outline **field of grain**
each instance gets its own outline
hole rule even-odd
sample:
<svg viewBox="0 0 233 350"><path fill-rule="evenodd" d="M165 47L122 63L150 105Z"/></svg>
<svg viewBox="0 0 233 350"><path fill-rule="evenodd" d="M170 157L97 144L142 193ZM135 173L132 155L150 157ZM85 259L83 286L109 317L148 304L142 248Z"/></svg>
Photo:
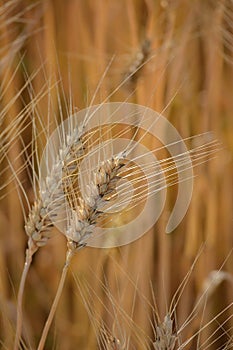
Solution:
<svg viewBox="0 0 233 350"><path fill-rule="evenodd" d="M2 0L0 4L0 239L0 343L2 349L13 349L16 330L17 296L24 263L27 238L24 227L35 198L36 179L38 172L35 155L41 156L48 137L57 125L72 114L86 107L105 102L130 102L151 108L166 117L184 139L211 131L219 144L213 154L194 169L194 186L190 207L180 225L170 234L165 233L167 222L175 201L179 184L168 189L166 204L162 214L151 229L139 239L125 246L105 249L88 247L79 250L72 260L64 287L44 349L107 349L154 349L158 350L189 349L233 349L233 178L233 0L166 0L86 0L40 0ZM34 254L25 285L23 301L23 322L20 349L36 349L57 289L66 253L66 237L55 229L51 229L51 239ZM168 335L169 321L173 324Z"/></svg>

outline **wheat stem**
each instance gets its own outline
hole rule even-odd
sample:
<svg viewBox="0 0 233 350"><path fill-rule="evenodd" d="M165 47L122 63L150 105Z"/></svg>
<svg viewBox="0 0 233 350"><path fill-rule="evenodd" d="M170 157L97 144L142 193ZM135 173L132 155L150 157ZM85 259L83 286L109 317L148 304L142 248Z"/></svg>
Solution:
<svg viewBox="0 0 233 350"><path fill-rule="evenodd" d="M62 271L62 273L55 297L51 308L46 322L43 330L37 350L43 350L51 324L52 322L57 308L62 292L66 278L69 266L72 258L77 248L77 245L73 242L68 241L68 248L66 256L66 261Z"/></svg>
<svg viewBox="0 0 233 350"><path fill-rule="evenodd" d="M34 244L32 240L29 240L28 248L26 251L26 255L24 267L21 278L20 283L18 295L17 306L17 315L16 332L14 346L14 350L16 350L19 348L22 331L23 317L23 298L25 286L26 279L31 265L33 254L37 251L38 247Z"/></svg>

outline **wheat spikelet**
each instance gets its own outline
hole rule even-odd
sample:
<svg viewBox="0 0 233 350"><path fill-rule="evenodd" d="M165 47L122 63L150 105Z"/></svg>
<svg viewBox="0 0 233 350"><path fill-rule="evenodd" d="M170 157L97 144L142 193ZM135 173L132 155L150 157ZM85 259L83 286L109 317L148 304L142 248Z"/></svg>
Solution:
<svg viewBox="0 0 233 350"><path fill-rule="evenodd" d="M175 347L177 339L173 332L173 323L171 319L169 314L165 316L163 323L157 326L156 327L156 340L153 344L155 350L173 350Z"/></svg>
<svg viewBox="0 0 233 350"><path fill-rule="evenodd" d="M51 221L47 217L47 213L46 209L43 205L43 203L41 199L37 199L32 207L32 208L28 216L28 220L25 224L25 231L26 233L39 248L43 246L47 243L47 239L51 236L50 235L49 229L50 229L52 225Z"/></svg>

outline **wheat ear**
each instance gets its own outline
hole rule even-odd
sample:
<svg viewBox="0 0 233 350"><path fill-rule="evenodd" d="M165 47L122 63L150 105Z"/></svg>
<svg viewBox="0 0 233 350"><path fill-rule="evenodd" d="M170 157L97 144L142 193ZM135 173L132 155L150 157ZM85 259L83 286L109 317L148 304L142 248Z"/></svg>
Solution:
<svg viewBox="0 0 233 350"><path fill-rule="evenodd" d="M40 184L39 190L35 189L36 198L32 207L30 208L28 216L25 222L25 231L28 237L28 246L26 252L25 262L20 284L17 301L17 316L16 333L14 346L14 350L17 350L19 346L22 331L23 311L22 313L23 296L26 278L32 261L33 256L39 248L45 246L48 240L51 236L51 229L53 225L51 218L56 217L56 209L60 204L60 199L63 199L64 195L63 190L63 184L60 175L62 173L63 165L67 163L70 157L81 153L77 150L79 147L79 130L74 129L71 136L68 134L63 146L46 177L43 180L40 172L37 180ZM37 152L36 154L36 160L39 164ZM34 164L31 165L34 171ZM38 139L36 135L34 139Z"/></svg>
<svg viewBox="0 0 233 350"><path fill-rule="evenodd" d="M40 247L45 245L50 236L50 232L49 229L52 225L49 219L47 219L46 215L42 215L45 209L42 204L41 200L36 200L29 215L28 220L25 225L25 230L28 236L28 247L26 251L25 263L20 282L17 301L17 319L15 340L14 349L17 350L20 341L22 329L23 315L23 311L22 307L23 303L23 297L26 279L29 271L33 256Z"/></svg>
<svg viewBox="0 0 233 350"><path fill-rule="evenodd" d="M77 250L85 247L91 237L94 233L94 229L97 222L103 215L102 209L104 204L111 198L111 194L114 190L116 181L119 179L119 171L124 165L124 159L119 155L112 158L102 163L95 173L94 182L90 186L89 196L85 199L79 199L80 203L76 210L70 209L67 231L67 251L65 263L57 290L57 292L44 328L41 337L38 347L38 350L43 350L51 324L53 320L61 295L63 289L69 266L73 256Z"/></svg>

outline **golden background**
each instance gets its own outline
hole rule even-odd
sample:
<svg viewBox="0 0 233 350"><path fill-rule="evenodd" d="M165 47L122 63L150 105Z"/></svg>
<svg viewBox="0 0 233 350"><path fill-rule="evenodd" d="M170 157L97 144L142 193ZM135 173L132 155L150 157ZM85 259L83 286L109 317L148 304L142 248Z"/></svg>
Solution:
<svg viewBox="0 0 233 350"><path fill-rule="evenodd" d="M175 330L179 335L181 344L176 348L197 349L200 340L200 349L227 349L232 347L233 341L232 297L233 249L233 159L233 3L229 0L176 0L172 1L138 0L92 0L0 1L0 29L1 147L7 157L1 155L0 250L0 304L1 316L0 337L3 349L11 349L15 326L17 291L22 270L27 239L24 230L23 205L28 210L24 199L20 201L19 183L22 183L30 202L33 203L33 193L29 179L31 170L28 161L25 162L24 147L30 152L32 133L30 119L32 114L39 128L49 120L51 129L71 112L102 101L115 91L108 100L132 102L148 106L161 113L174 125L183 138L209 131L222 143L222 150L216 154L216 158L196 168L192 202L185 218L173 234L165 235L165 229L175 194L171 192L163 214L153 229L136 242L120 248L106 250L86 248L79 252L73 262L48 340L46 349L95 349L104 324L109 333L109 345L100 349L119 349L111 341L112 336L122 341L130 339L124 349L153 349L155 303L161 322L168 311L173 296L178 289L178 302L175 309ZM27 280L24 301L25 306L24 337L28 348L35 348L55 294L65 256L66 244L64 236L56 232L45 248L41 248L35 257ZM215 287L202 294L212 270L223 272ZM211 320L210 324L186 346L185 341ZM28 104L23 123L15 123ZM38 153L42 151L45 140L42 131ZM189 315L193 316L185 328L181 328ZM199 295L204 295L196 309L195 304ZM12 171L18 173L18 183L12 175ZM217 319L212 318L228 306ZM119 87L125 78L127 82Z"/></svg>

